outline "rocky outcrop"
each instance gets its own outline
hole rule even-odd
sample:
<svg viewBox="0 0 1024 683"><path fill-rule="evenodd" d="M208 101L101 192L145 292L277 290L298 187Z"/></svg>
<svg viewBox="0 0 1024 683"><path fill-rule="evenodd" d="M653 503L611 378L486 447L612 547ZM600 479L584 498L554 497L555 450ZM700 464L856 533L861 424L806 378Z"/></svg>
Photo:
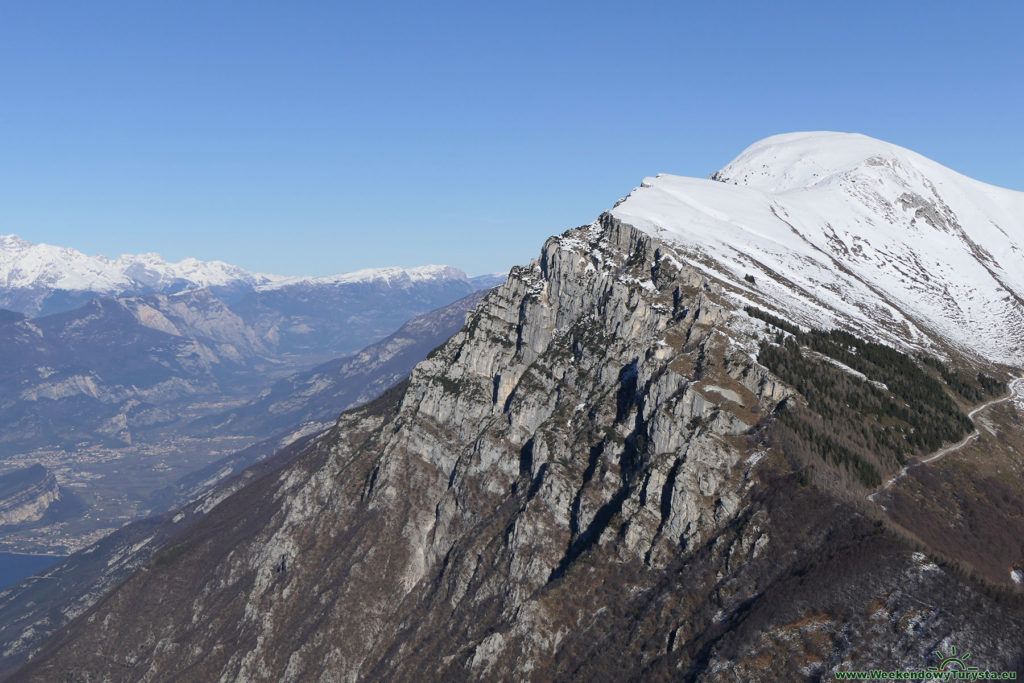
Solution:
<svg viewBox="0 0 1024 683"><path fill-rule="evenodd" d="M949 643L968 650L993 670L1021 662L1021 611L931 561L846 498L809 486L760 426L792 391L752 359L765 333L671 246L606 215L599 221L548 240L538 260L519 268L474 311L461 331L416 367L408 384L345 416L300 457L238 491L165 545L149 565L49 642L18 676L26 680L172 680L262 680L666 678L720 680L818 678L840 668L919 668Z"/></svg>
<svg viewBox="0 0 1024 683"><path fill-rule="evenodd" d="M0 475L0 526L17 524L36 521L42 518L51 505L60 500L61 494L55 476L41 465L37 464Z"/></svg>

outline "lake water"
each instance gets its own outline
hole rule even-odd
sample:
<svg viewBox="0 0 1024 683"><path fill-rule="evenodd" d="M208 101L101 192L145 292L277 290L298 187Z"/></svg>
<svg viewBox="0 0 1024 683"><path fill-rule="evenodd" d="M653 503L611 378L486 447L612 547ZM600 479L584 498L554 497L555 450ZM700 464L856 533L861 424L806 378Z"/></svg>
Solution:
<svg viewBox="0 0 1024 683"><path fill-rule="evenodd" d="M64 558L60 556L42 555L27 555L11 553L0 553L0 591L17 583L23 579L47 568Z"/></svg>

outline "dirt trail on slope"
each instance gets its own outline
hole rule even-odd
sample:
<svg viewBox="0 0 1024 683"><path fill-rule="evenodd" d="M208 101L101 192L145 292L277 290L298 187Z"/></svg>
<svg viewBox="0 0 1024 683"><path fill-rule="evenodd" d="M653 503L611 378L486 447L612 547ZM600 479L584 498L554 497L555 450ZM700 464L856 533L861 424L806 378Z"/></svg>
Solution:
<svg viewBox="0 0 1024 683"><path fill-rule="evenodd" d="M878 490L866 497L873 502L878 493L888 489L906 474L910 468L935 461L952 452L959 450L980 436L980 432L976 423L974 431L955 444L943 447L926 457L904 466L898 474L891 478ZM976 414L994 405L1019 397L1024 399L1024 377L1018 377L1010 382L1008 395L984 403L974 408L968 413L968 417L973 422Z"/></svg>

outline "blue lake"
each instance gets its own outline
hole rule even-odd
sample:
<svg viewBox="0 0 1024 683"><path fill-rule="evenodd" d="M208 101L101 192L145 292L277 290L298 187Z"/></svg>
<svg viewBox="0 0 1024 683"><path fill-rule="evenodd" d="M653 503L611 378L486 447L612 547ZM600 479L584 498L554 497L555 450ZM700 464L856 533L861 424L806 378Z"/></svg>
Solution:
<svg viewBox="0 0 1024 683"><path fill-rule="evenodd" d="M61 560L62 556L38 555L28 555L9 553L0 553L0 590L5 589L27 577L43 570Z"/></svg>

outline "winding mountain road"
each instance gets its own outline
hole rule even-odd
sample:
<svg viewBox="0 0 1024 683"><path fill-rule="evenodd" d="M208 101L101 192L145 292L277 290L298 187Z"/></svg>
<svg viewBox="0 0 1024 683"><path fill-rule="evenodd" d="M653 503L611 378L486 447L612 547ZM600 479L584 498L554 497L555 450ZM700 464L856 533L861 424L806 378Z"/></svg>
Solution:
<svg viewBox="0 0 1024 683"><path fill-rule="evenodd" d="M980 432L976 424L974 431L958 442L941 448L925 458L906 464L898 474L891 478L878 490L867 496L868 500L875 502L874 498L881 492L890 488L893 484L904 476L910 468L935 461L952 452L959 450L980 436ZM1024 375L1011 381L1009 385L1010 390L1007 395L991 400L976 407L969 412L968 416L973 422L976 414L992 406L1018 397L1024 400Z"/></svg>

